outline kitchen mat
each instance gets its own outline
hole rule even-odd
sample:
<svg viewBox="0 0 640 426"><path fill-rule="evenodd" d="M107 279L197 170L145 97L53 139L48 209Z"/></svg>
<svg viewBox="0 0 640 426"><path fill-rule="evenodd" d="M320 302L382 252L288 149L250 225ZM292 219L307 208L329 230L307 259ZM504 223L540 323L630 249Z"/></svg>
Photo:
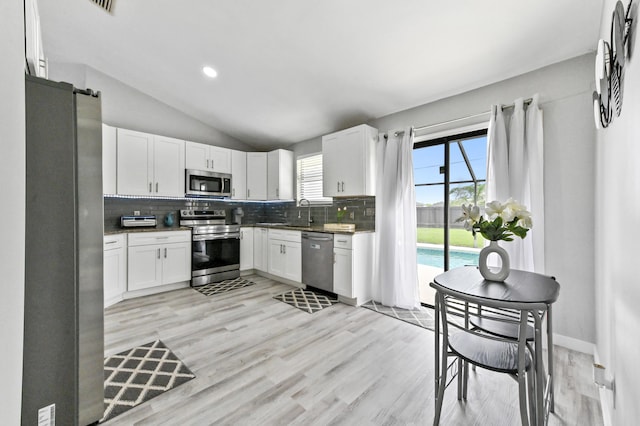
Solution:
<svg viewBox="0 0 640 426"><path fill-rule="evenodd" d="M274 299L281 301L295 307L308 313L314 313L329 307L338 302L337 297L331 297L325 294L311 291L311 290L299 288L273 297Z"/></svg>
<svg viewBox="0 0 640 426"><path fill-rule="evenodd" d="M122 413L196 377L173 352L160 340L156 340L109 357L104 359L104 375L105 411L101 423L111 419Z"/></svg>
<svg viewBox="0 0 640 426"><path fill-rule="evenodd" d="M240 277L230 280L225 280L220 282L207 284L205 285L194 287L193 288L204 295L209 296L227 292L233 290L249 286L255 284L254 282L253 282Z"/></svg>
<svg viewBox="0 0 640 426"><path fill-rule="evenodd" d="M434 309L422 306L416 309L410 310L386 306L374 301L370 301L360 306L391 317L434 331L435 328Z"/></svg>

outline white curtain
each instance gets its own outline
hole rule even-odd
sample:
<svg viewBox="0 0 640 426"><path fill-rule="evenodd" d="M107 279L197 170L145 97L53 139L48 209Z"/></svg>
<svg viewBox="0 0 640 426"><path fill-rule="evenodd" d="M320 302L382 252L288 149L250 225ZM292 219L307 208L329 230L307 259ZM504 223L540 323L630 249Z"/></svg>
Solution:
<svg viewBox="0 0 640 426"><path fill-rule="evenodd" d="M393 131L388 132L388 140L381 133L377 146L376 215L376 251L373 290L373 298L384 305L410 309L420 306L417 267L417 226L413 169L413 128L407 128L401 136L395 136Z"/></svg>
<svg viewBox="0 0 640 426"><path fill-rule="evenodd" d="M543 117L538 95L534 95L531 103L525 110L523 98L517 99L514 103L514 109L508 124L500 105L492 106L487 145L487 167L486 198L487 202L495 200L504 202L511 197L527 207L532 215L533 226L524 240L516 237L513 242L504 242L500 244L509 252L511 268L544 273L544 190L543 167Z"/></svg>

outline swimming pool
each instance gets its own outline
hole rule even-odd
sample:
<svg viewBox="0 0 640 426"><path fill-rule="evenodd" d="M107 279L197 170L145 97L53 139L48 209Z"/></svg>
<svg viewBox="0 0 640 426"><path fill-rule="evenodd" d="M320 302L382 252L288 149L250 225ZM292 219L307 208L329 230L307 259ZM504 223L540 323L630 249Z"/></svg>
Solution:
<svg viewBox="0 0 640 426"><path fill-rule="evenodd" d="M443 249L435 248L418 247L417 252L418 260L418 264L431 266L439 268L444 268L444 260ZM449 268L451 269L462 266L469 265L478 265L479 254L477 252L457 251L454 249L450 249L449 254Z"/></svg>

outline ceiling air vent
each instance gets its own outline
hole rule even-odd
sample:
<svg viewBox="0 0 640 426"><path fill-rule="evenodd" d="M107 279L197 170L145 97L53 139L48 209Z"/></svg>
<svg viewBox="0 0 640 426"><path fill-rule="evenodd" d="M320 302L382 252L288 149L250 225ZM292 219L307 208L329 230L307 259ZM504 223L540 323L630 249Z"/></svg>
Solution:
<svg viewBox="0 0 640 426"><path fill-rule="evenodd" d="M115 0L90 0L108 12L111 13L114 1Z"/></svg>

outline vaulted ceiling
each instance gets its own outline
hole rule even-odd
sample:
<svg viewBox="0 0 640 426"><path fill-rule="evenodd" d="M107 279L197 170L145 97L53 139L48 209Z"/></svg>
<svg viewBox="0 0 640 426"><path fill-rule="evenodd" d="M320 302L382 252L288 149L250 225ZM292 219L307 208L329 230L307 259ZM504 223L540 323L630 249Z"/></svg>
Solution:
<svg viewBox="0 0 640 426"><path fill-rule="evenodd" d="M597 43L603 0L538 0L534 1L488 0L431 1L419 0L215 0L115 0L111 15L88 0L39 0L45 54L53 61L86 64L257 148L297 142L512 77L560 61L593 51ZM205 64L217 69L218 77L210 80L201 73Z"/></svg>

